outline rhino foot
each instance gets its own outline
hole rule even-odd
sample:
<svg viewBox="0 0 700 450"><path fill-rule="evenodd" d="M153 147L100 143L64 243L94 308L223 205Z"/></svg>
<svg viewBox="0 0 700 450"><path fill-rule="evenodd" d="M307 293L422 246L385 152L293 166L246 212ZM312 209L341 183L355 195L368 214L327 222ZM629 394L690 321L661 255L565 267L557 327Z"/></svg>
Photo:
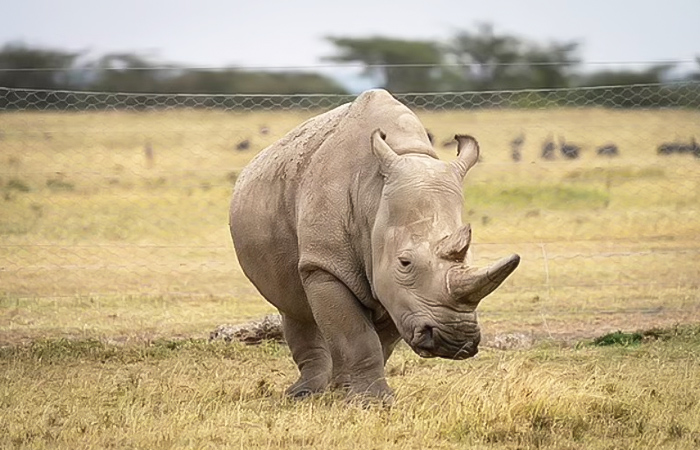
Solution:
<svg viewBox="0 0 700 450"><path fill-rule="evenodd" d="M301 378L288 388L285 392L286 395L292 398L297 399L303 399L312 396L312 395L321 393L325 391L325 385L318 385L314 386L314 384L307 380Z"/></svg>
<svg viewBox="0 0 700 450"><path fill-rule="evenodd" d="M290 397L296 399L303 399L309 397L315 393L312 390L307 388L296 388L293 386L288 388L285 394Z"/></svg>
<svg viewBox="0 0 700 450"><path fill-rule="evenodd" d="M332 389L340 390L347 393L348 401L368 407L373 405L390 406L394 404L394 395L393 390L389 387L384 378L381 378L373 382L369 382L361 379L351 380L346 377L337 377Z"/></svg>
<svg viewBox="0 0 700 450"><path fill-rule="evenodd" d="M286 395L295 398L304 398L314 394L324 392L327 388L331 377L332 365L330 354L326 347L326 344L316 325L312 323L300 322L285 316L283 320L284 334L300 373L299 379L286 390Z"/></svg>

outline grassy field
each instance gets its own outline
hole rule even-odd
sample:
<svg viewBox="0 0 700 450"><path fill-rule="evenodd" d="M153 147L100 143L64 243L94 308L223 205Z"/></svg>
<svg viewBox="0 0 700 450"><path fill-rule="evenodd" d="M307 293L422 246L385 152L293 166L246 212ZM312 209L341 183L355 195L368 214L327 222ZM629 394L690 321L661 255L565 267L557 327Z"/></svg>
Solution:
<svg viewBox="0 0 700 450"><path fill-rule="evenodd" d="M700 113L694 110L618 111L601 109L422 111L420 117L441 143L455 133L473 133L481 143L483 158L465 182L465 221L473 223L476 261L483 264L514 251L523 257L520 268L480 306L485 345L479 358L467 361L421 360L403 346L389 364L389 380L399 398L393 409L362 408L331 395L300 402L288 402L280 394L297 376L286 347L270 343L257 348L207 341L207 335L222 323L238 323L274 312L240 273L227 229L227 204L238 171L260 150L316 111L235 112L190 110L152 112L0 113L0 404L0 447L133 447L500 448L693 448L700 445L700 300L700 160L688 155L657 156L656 145L700 135ZM547 137L562 137L583 147L580 160L541 161L540 146ZM600 346L577 343L618 330L627 332L663 327L664 333L623 345ZM521 163L510 161L509 141L522 132L526 137ZM595 147L610 142L618 144L621 156L609 159L596 156ZM518 349L499 350L504 339L527 343ZM438 146L442 159L453 158L454 149ZM252 148L240 152L234 147L247 138Z"/></svg>

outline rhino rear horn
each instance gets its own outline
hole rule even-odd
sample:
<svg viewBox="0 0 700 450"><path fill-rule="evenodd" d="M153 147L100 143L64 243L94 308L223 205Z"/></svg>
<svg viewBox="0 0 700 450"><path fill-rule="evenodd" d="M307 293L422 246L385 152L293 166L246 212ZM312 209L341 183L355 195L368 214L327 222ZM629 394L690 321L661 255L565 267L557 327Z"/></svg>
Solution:
<svg viewBox="0 0 700 450"><path fill-rule="evenodd" d="M462 179L465 177L470 168L474 166L478 160L480 151L477 140L471 136L467 135L455 135L455 139L458 143L457 154L458 158L451 163Z"/></svg>
<svg viewBox="0 0 700 450"><path fill-rule="evenodd" d="M399 157L389 145L385 142L386 134L379 128L373 131L371 135L371 147L374 154L379 161L382 174L387 174L390 168Z"/></svg>
<svg viewBox="0 0 700 450"><path fill-rule="evenodd" d="M459 262L464 262L471 242L472 235L471 226L466 224L453 233L439 241L437 244L436 249L437 256L443 259Z"/></svg>
<svg viewBox="0 0 700 450"><path fill-rule="evenodd" d="M448 291L457 303L472 305L476 307L481 300L495 290L517 267L520 261L520 257L515 254L500 260L488 267L479 269L464 267L456 268L448 273L447 282Z"/></svg>

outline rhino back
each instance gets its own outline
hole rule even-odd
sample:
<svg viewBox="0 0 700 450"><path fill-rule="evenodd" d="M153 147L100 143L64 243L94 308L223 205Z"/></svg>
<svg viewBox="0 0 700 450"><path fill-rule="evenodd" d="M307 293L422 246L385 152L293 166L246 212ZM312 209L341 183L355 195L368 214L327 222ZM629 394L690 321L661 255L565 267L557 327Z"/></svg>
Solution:
<svg viewBox="0 0 700 450"><path fill-rule="evenodd" d="M281 139L259 153L242 171L237 179L232 200L232 209L254 210L256 215L265 215L266 210L272 213L283 212L287 215L294 214L293 202L300 180L307 168L311 157L318 149L324 140L335 128L347 109L348 105L343 105L324 114L311 118L288 133ZM287 211L269 211L275 206L283 207Z"/></svg>

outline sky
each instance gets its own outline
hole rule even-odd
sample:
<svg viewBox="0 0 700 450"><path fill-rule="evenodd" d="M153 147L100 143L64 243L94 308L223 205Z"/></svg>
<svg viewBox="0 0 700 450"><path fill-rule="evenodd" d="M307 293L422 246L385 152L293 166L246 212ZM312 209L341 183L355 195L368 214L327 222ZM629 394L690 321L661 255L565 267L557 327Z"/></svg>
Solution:
<svg viewBox="0 0 700 450"><path fill-rule="evenodd" d="M700 55L700 0L432 0L428 1L412 0L391 1L373 0L334 1L322 0L190 0L0 0L4 18L0 31L0 43L17 42L100 55L110 52L136 52L151 56L156 60L198 67L244 66L249 67L303 67L324 64L323 58L333 54L334 47L323 38L330 36L357 37L377 36L445 41L460 31L472 28L479 22L491 22L498 33L506 33L537 42L578 41L581 45L579 54L586 63L625 63L642 61L677 60L689 61Z"/></svg>

